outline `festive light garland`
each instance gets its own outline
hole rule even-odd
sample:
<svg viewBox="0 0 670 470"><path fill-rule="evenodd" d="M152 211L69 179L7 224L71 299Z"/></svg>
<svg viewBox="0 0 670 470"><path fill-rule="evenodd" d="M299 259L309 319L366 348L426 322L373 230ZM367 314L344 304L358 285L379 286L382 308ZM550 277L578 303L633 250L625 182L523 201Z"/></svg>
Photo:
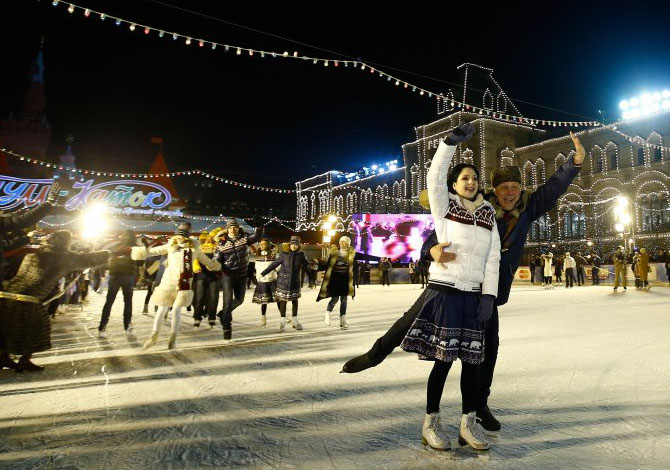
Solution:
<svg viewBox="0 0 670 470"><path fill-rule="evenodd" d="M83 175L90 176L97 176L123 178L137 178L142 179L163 178L167 177L169 178L185 176L201 176L222 183L246 189L267 192L271 192L285 194L291 194L296 192L296 190L290 189L283 189L260 186L234 181L229 179L217 176L197 169L166 173L122 173L90 170L67 167L59 164L51 163L25 156L5 148L1 148L0 151L17 158L21 161L37 165Z"/></svg>
<svg viewBox="0 0 670 470"><path fill-rule="evenodd" d="M452 109L458 108L509 122L524 123L533 126L537 125L559 127L567 127L602 126L598 121L561 121L542 119L533 119L511 114L496 112L489 109L474 106L453 99L453 95L444 96L401 79L358 60L344 60L300 55L296 50L292 53L285 51L281 53L225 44L214 41L197 38L193 35L186 35L142 24L138 22L124 19L68 2L62 2L58 0L52 0L52 5L56 7L61 4L67 6L67 10L71 15L77 10L83 12L84 17L89 18L93 15L104 21L108 19L118 26L127 26L131 32L141 29L146 37L152 33L160 38L166 37L182 41L187 46L197 43L200 48L206 48L212 50L234 51L237 56L245 56L249 57L258 56L262 58L268 57L310 61L315 65L321 64L325 67L339 68L340 66L357 68L374 76L384 79L398 87L429 98L435 98L439 104L450 105Z"/></svg>

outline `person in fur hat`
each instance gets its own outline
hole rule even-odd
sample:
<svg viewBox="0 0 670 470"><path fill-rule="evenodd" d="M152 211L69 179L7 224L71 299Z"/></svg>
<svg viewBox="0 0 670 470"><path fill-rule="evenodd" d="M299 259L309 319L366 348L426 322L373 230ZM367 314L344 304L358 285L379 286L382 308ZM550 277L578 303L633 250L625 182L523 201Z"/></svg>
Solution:
<svg viewBox="0 0 670 470"><path fill-rule="evenodd" d="M172 314L171 331L168 343L168 349L176 349L177 334L179 330L181 309L190 305L193 299L193 292L191 288L193 277L193 263L196 259L211 271L217 271L221 269L221 265L216 261L210 259L201 251L198 240L189 238L191 225L188 223L178 226L174 236L164 245L151 248L138 247L133 249L135 259L140 259L152 256L167 255L167 266L164 272L160 284L155 288L149 303L158 306L158 310L155 316L152 335L143 346L147 349L155 345L158 339L163 316L164 316L172 306Z"/></svg>
<svg viewBox="0 0 670 470"><path fill-rule="evenodd" d="M74 252L69 249L72 238L71 232L63 230L54 233L50 238L48 244L41 246L25 256L16 275L10 280L5 282L4 289L0 294L0 366L14 369L18 372L27 371L39 371L45 368L31 362L31 358L34 353L51 349L51 322L47 308L50 294L61 278L70 272L107 264L111 252L105 250L82 254ZM21 355L17 364L10 360L9 354Z"/></svg>
<svg viewBox="0 0 670 470"><path fill-rule="evenodd" d="M268 239L262 239L259 243L258 251L256 257L256 272L257 280L255 290L252 298L252 302L261 305L261 326L265 326L267 322L266 317L268 303L276 303L275 294L277 283L277 273L274 269L266 275L260 274L277 259L275 246ZM285 319L285 308L283 316Z"/></svg>
<svg viewBox="0 0 670 470"><path fill-rule="evenodd" d="M248 247L262 238L262 230L258 228L253 235L249 235L242 231L236 219L231 219L227 222L226 230L219 233L215 239L217 243L215 258L222 266L222 273L221 286L223 294L223 304L222 309L218 314L223 330L223 340L230 340L232 336L232 312L243 303L245 297L249 260Z"/></svg>
<svg viewBox="0 0 670 470"><path fill-rule="evenodd" d="M306 271L308 263L305 255L301 250L300 238L297 236L292 236L289 243L283 246L284 251L268 266L261 272L261 276L267 276L274 270L279 269L277 276L277 287L274 296L278 303L281 316L279 331L284 331L286 322L286 308L289 301L292 303L292 318L291 322L293 327L298 330L304 329L298 320L298 300L301 295L301 281L300 276L301 268Z"/></svg>

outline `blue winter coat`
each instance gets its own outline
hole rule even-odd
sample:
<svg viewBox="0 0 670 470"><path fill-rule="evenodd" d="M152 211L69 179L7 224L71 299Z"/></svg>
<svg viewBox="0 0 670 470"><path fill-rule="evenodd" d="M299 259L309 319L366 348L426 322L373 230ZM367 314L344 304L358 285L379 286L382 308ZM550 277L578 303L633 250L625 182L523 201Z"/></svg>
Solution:
<svg viewBox="0 0 670 470"><path fill-rule="evenodd" d="M500 267L496 305L504 305L508 300L515 273L520 263L525 242L533 221L549 211L556 203L559 197L566 192L569 186L580 171L580 167L575 166L572 158L563 164L549 180L530 195L523 191L519 202L513 211L519 210L518 220L515 226L506 235L508 222L504 218L504 212L498 203L495 194L491 192L486 193L485 197L493 206L496 211L496 220L501 242L501 254ZM437 238L434 230L422 246L422 258L431 261L429 249L437 244Z"/></svg>

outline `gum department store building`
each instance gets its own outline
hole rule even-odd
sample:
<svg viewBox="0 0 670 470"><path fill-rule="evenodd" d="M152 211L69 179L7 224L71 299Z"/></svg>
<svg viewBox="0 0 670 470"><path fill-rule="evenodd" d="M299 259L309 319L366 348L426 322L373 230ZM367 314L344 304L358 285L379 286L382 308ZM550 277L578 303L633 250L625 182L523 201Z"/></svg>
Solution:
<svg viewBox="0 0 670 470"><path fill-rule="evenodd" d="M496 166L517 165L522 169L522 190L533 191L545 182L574 151L568 127L551 127L545 131L523 121L511 122L499 119L499 113L522 116L493 77L493 70L467 63L457 67L463 78L463 90L450 90L443 100L438 101L438 120L415 128L416 140L402 145L403 165L380 174L348 173L334 170L297 182L297 231L316 229L331 215L338 217L337 230L345 230L350 216L357 213L427 213L418 203L419 192L426 187L426 175L440 140L447 131L464 122L472 121L477 129L472 139L459 147L452 163L470 162L481 169L482 183L490 190L490 173ZM587 127L577 133L586 151L586 158L580 174L551 211L533 224L528 243L528 249L585 250L590 240L598 251L606 253L623 243L622 236L615 227L617 221L614 211L618 196L628 196L631 222L625 229L625 238L634 240L634 246L645 246L654 251L670 249L670 153L663 148L670 134L670 111L617 123L617 130L633 138L633 142L608 127ZM449 105L452 99L489 111L480 113L457 110Z"/></svg>

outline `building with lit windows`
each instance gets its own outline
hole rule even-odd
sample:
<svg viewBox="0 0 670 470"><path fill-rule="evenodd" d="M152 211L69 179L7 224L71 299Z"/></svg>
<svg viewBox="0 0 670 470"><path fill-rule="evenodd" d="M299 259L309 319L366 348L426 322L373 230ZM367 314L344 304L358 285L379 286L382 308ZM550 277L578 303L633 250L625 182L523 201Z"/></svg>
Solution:
<svg viewBox="0 0 670 470"><path fill-rule="evenodd" d="M536 191L574 151L569 128L551 120L539 130L537 121L523 117L493 77L493 70L467 63L458 67L463 76L463 89L449 91L438 103L438 120L416 127L416 140L402 145L402 162L347 173L334 170L297 182L297 231L319 229L330 215L337 217L336 229L345 231L353 214L370 213L426 214L419 204L419 194L426 186L426 175L439 142L449 130L464 122L473 122L477 128L473 138L459 147L451 165L469 161L480 168L483 185L490 189L490 172L498 166L517 165L522 169L522 188L527 191ZM583 126L577 133L586 151L586 158L580 175L561 198L554 209L533 224L528 241L528 249L587 250L587 243L605 255L617 245L646 246L654 252L670 248L670 154L665 147L670 134L670 106L665 106L665 91L658 94L659 105L647 105L646 112L628 112L627 119L612 126L597 127ZM454 108L451 99L468 104L460 109ZM621 210L622 199L631 203Z"/></svg>

